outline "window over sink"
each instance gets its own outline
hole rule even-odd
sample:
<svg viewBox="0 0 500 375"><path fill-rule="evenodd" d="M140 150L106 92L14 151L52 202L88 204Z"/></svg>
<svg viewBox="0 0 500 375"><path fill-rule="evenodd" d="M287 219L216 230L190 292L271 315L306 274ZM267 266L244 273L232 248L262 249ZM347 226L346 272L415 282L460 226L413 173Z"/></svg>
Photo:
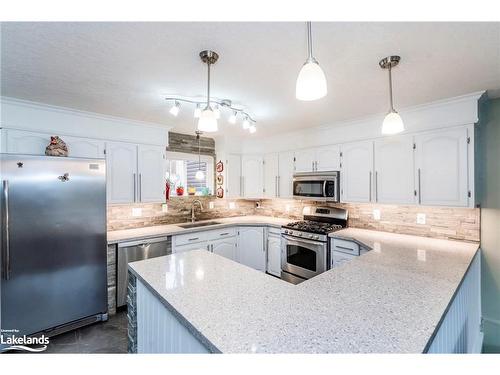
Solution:
<svg viewBox="0 0 500 375"><path fill-rule="evenodd" d="M201 155L198 160L198 154L194 154L177 152L167 152L166 157L166 178L170 183L170 196L175 197L175 196L198 195L196 196L210 195L214 195L214 160L213 156ZM199 170L203 172L203 178L197 179L196 174Z"/></svg>

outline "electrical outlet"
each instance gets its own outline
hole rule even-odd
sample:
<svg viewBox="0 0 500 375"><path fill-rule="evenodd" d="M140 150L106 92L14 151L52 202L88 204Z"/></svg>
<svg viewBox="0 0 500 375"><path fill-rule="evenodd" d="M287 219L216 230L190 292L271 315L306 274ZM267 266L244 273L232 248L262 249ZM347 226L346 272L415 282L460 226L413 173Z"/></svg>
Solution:
<svg viewBox="0 0 500 375"><path fill-rule="evenodd" d="M163 213L167 213L168 211L168 205L167 203L163 203L162 206L162 211Z"/></svg>
<svg viewBox="0 0 500 375"><path fill-rule="evenodd" d="M381 212L380 209L373 209L373 216L374 220L380 220L381 216Z"/></svg>
<svg viewBox="0 0 500 375"><path fill-rule="evenodd" d="M426 214L424 213L417 213L417 218L416 220L417 224L422 224L422 225L426 224Z"/></svg>
<svg viewBox="0 0 500 375"><path fill-rule="evenodd" d="M418 249L417 250L417 259L420 261L424 261L425 263L426 259L426 250Z"/></svg>
<svg viewBox="0 0 500 375"><path fill-rule="evenodd" d="M235 202L229 202L229 209L235 209L236 207L236 206Z"/></svg>
<svg viewBox="0 0 500 375"><path fill-rule="evenodd" d="M141 217L142 215L142 208L132 208L132 216L135 217Z"/></svg>
<svg viewBox="0 0 500 375"><path fill-rule="evenodd" d="M210 202L209 203L209 209L214 209L214 202L212 201Z"/></svg>

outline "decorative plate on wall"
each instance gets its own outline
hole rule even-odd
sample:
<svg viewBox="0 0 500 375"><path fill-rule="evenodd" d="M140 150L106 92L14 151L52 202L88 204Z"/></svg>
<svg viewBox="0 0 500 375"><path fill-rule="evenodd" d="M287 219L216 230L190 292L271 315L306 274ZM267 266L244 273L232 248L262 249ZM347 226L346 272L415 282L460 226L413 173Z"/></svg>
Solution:
<svg viewBox="0 0 500 375"><path fill-rule="evenodd" d="M220 174L216 176L216 179L217 185L223 185L223 175Z"/></svg>
<svg viewBox="0 0 500 375"><path fill-rule="evenodd" d="M223 172L224 168L223 162L221 161L220 161L216 163L216 171L219 173Z"/></svg>
<svg viewBox="0 0 500 375"><path fill-rule="evenodd" d="M219 187L216 192L217 199L218 198L223 198L224 196L224 189L220 187Z"/></svg>

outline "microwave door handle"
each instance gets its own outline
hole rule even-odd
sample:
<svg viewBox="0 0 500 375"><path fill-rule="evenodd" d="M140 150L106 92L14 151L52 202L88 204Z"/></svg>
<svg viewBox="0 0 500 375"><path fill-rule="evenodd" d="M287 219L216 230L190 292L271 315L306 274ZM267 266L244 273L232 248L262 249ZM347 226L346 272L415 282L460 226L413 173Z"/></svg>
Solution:
<svg viewBox="0 0 500 375"><path fill-rule="evenodd" d="M327 185L327 181L326 179L323 183L323 197L327 198L325 197L327 197L326 189Z"/></svg>

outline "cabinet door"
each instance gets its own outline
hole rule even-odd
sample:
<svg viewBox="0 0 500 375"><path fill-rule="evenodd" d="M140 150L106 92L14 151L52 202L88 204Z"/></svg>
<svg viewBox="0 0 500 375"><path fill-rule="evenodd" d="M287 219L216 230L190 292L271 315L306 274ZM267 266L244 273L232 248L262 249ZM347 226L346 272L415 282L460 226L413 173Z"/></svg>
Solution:
<svg viewBox="0 0 500 375"><path fill-rule="evenodd" d="M267 252L268 250L267 261L267 272L273 275L280 277L281 275L281 237L274 235L268 235L268 245Z"/></svg>
<svg viewBox="0 0 500 375"><path fill-rule="evenodd" d="M467 149L467 128L461 128L457 129L446 130L415 136L415 157L416 165L415 178L417 186L418 200L421 205L468 206L468 172Z"/></svg>
<svg viewBox="0 0 500 375"><path fill-rule="evenodd" d="M240 197L242 188L241 183L241 156L237 154L228 154L226 161L226 197L231 198Z"/></svg>
<svg viewBox="0 0 500 375"><path fill-rule="evenodd" d="M39 133L33 132L13 130L6 129L6 147L7 153L13 153L35 155L45 155L45 147L49 144L50 140L50 134Z"/></svg>
<svg viewBox="0 0 500 375"><path fill-rule="evenodd" d="M128 203L137 201L137 145L127 143L109 142L106 144L107 176L107 195L108 203Z"/></svg>
<svg viewBox="0 0 500 375"><path fill-rule="evenodd" d="M374 184L375 188L374 195L374 202L401 204L410 204L415 203L414 168L413 136L396 136L381 139L374 142L374 155L375 169Z"/></svg>
<svg viewBox="0 0 500 375"><path fill-rule="evenodd" d="M264 243L264 227L239 227L238 246L238 262L239 262L245 265L264 272L266 271L266 255Z"/></svg>
<svg viewBox="0 0 500 375"><path fill-rule="evenodd" d="M278 153L271 153L264 156L264 197L269 198L273 198L278 197L278 188L279 166Z"/></svg>
<svg viewBox="0 0 500 375"><path fill-rule="evenodd" d="M342 186L342 201L347 202L368 202L372 201L373 155L373 141L365 141L342 145L342 168L340 177Z"/></svg>
<svg viewBox="0 0 500 375"><path fill-rule="evenodd" d="M316 150L316 171L336 171L340 170L340 145L334 145L332 146L321 147Z"/></svg>
<svg viewBox="0 0 500 375"><path fill-rule="evenodd" d="M103 141L93 139L76 137L64 137L63 135L62 139L66 142L68 149L68 155L71 157L94 158L101 158L105 157L104 148L105 150L105 142Z"/></svg>
<svg viewBox="0 0 500 375"><path fill-rule="evenodd" d="M212 252L219 255L235 261L237 258L236 254L237 246L237 237L229 237L231 238L226 238L218 240L213 241L209 244Z"/></svg>
<svg viewBox="0 0 500 375"><path fill-rule="evenodd" d="M164 146L138 145L138 201L145 202L163 202L165 199L164 193L165 189L165 169Z"/></svg>
<svg viewBox="0 0 500 375"><path fill-rule="evenodd" d="M294 156L293 152L279 152L279 169L278 184L278 196L282 198L291 198L292 196L293 188L292 184L294 169Z"/></svg>
<svg viewBox="0 0 500 375"><path fill-rule="evenodd" d="M295 151L295 172L311 172L314 168L314 164L316 160L316 156L315 149L306 149L302 150Z"/></svg>
<svg viewBox="0 0 500 375"><path fill-rule="evenodd" d="M263 157L260 155L242 155L242 165L243 187L243 196L246 198L261 198L263 195Z"/></svg>

